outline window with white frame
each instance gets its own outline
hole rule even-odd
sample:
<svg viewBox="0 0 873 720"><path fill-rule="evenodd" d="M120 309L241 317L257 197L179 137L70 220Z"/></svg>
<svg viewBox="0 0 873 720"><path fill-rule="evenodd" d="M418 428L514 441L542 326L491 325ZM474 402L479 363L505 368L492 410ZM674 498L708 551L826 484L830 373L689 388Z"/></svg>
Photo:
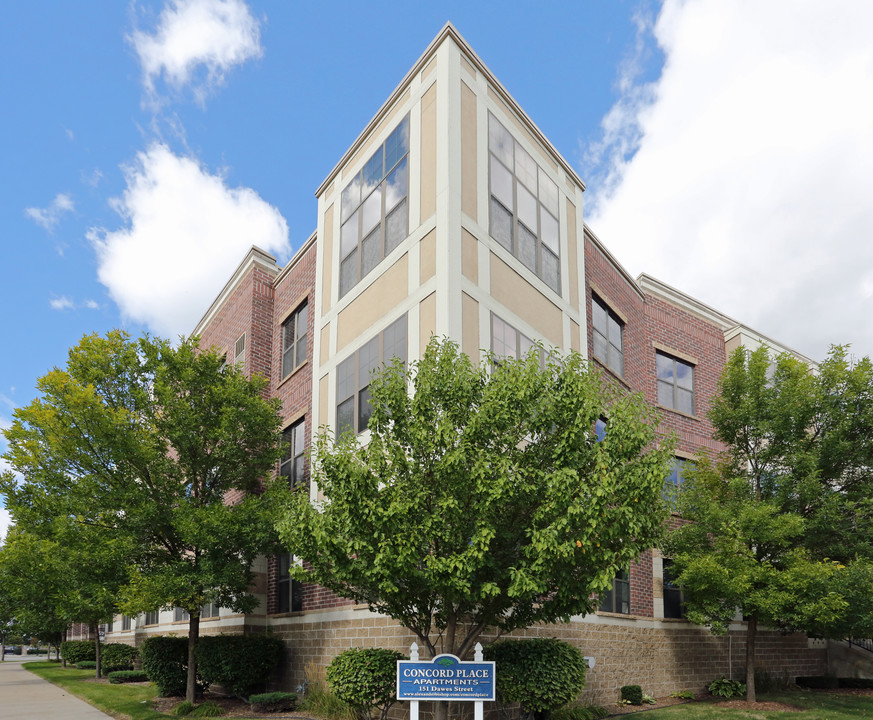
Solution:
<svg viewBox="0 0 873 720"><path fill-rule="evenodd" d="M408 178L409 118L408 114L344 189L341 198L340 265L339 296L343 296L374 268L385 257L408 236Z"/></svg>
<svg viewBox="0 0 873 720"><path fill-rule="evenodd" d="M532 340L503 320L498 315L491 313L491 348L497 361L506 358L524 358L531 349L536 348L539 353L541 367L545 361L545 355L542 349Z"/></svg>
<svg viewBox="0 0 873 720"><path fill-rule="evenodd" d="M305 456L304 452L305 440L305 417L301 419L283 431L283 441L287 446L280 463L280 470L279 475L287 481L290 487L296 487L304 481Z"/></svg>
<svg viewBox="0 0 873 720"><path fill-rule="evenodd" d="M490 235L556 292L560 294L560 259L559 196L557 185L493 115L489 115Z"/></svg>
<svg viewBox="0 0 873 720"><path fill-rule="evenodd" d="M405 314L338 365L337 371L337 391L336 422L337 436L348 429L358 434L367 428L372 411L369 388L372 372L378 369L381 365L390 363L393 358L399 358L405 363L407 359L407 319Z"/></svg>
<svg viewBox="0 0 873 720"><path fill-rule="evenodd" d="M624 377L623 334L623 321L597 296L592 294L592 326L593 342L592 355L599 360L611 370L620 376Z"/></svg>
<svg viewBox="0 0 873 720"><path fill-rule="evenodd" d="M287 376L306 361L307 351L308 306L305 300L282 324L282 377Z"/></svg>
<svg viewBox="0 0 873 720"><path fill-rule="evenodd" d="M695 410L694 393L694 365L659 351L656 354L658 402L659 405L693 415Z"/></svg>

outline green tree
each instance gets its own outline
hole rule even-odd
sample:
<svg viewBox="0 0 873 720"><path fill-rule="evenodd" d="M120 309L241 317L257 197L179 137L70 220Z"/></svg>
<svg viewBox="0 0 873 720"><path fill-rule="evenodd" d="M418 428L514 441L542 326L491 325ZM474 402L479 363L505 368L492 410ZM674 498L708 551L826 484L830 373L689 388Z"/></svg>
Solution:
<svg viewBox="0 0 873 720"><path fill-rule="evenodd" d="M176 346L147 336L135 341L119 330L103 336L86 336L69 354L66 370L54 369L38 381L39 398L15 412L15 420L6 434L9 445L6 459L24 479L20 486L9 477L1 486L13 516L51 519L64 516L124 541L130 550L127 582L121 592L121 609L128 614L178 605L190 613L187 699L193 701L196 688L196 654L201 606L212 601L241 613L254 609L252 564L258 553L274 549L275 536L266 507L271 495L259 493L280 452L278 400L266 400L267 381L257 376L248 380L213 350L200 350L196 339L183 340Z"/></svg>
<svg viewBox="0 0 873 720"><path fill-rule="evenodd" d="M687 616L691 621L710 626L715 633L723 633L739 609L747 620L746 670L748 700L756 700L754 679L756 638L759 623L785 630L800 630L833 637L854 631L870 632L870 600L861 592L872 574L869 559L856 553L863 543L840 544L849 532L828 527L835 517L857 521L866 507L865 480L847 478L850 466L860 468L868 450L854 449L854 465L828 459L859 421L840 416L859 403L841 390L834 377L852 373L843 354L834 352L818 376L794 357L782 354L774 365L765 347L752 352L741 348L728 359L710 415L716 435L728 448L719 458L705 457L689 477L679 497L678 510L687 523L672 531L664 544L685 591ZM864 445L870 439L855 438Z"/></svg>
<svg viewBox="0 0 873 720"><path fill-rule="evenodd" d="M294 571L297 577L318 583L389 616L413 632L433 656L440 651L466 656L486 627L506 632L540 622L550 623L592 610L616 573L654 543L664 519L660 494L672 449L656 446L657 414L637 396L609 391L576 352L564 358L549 357L543 369L536 349L524 359L474 366L453 342L432 340L420 361L406 368L398 360L371 381L372 413L366 447L348 432L336 441L326 431L317 438L313 476L325 501L314 505L300 493L290 499L278 524L283 541L306 565ZM608 432L601 443L594 434L595 420L608 414Z"/></svg>

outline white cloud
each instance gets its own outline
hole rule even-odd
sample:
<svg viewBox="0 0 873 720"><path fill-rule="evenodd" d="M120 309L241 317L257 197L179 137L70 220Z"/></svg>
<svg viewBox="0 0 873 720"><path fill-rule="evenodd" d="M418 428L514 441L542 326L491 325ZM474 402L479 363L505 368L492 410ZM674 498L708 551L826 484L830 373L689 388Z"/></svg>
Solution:
<svg viewBox="0 0 873 720"><path fill-rule="evenodd" d="M221 176L211 174L194 158L177 156L165 145L156 143L137 155L136 163L124 169L127 187L122 196L113 200L113 206L125 221L125 227L114 231L92 228L88 234L98 253L98 276L127 319L143 323L159 334L172 337L189 334L252 244L283 258L290 252L287 223L278 211L249 188L229 188Z"/></svg>
<svg viewBox="0 0 873 720"><path fill-rule="evenodd" d="M226 74L231 68L251 58L260 57L263 52L260 42L260 25L243 0L172 0L163 8L153 33L135 30L129 38L140 60L146 92L153 100L156 94L155 81L161 77L176 92L189 85L198 101L203 102L211 89L223 82Z"/></svg>
<svg viewBox="0 0 873 720"><path fill-rule="evenodd" d="M873 165L873 51L866 29L873 26L873 4L838 0L827 4L794 0L665 0L653 32L665 58L661 77L649 86L624 82L620 100L604 119L601 140L590 145L588 159L602 164L582 169L594 196L588 222L631 272L648 272L787 344L820 358L832 342L851 342L859 354L873 353L873 325L867 321L873 311L873 203L870 196L870 169Z"/></svg>
<svg viewBox="0 0 873 720"><path fill-rule="evenodd" d="M63 214L74 211L75 205L70 195L65 193L58 193L47 208L29 207L25 209L25 215L31 219L46 230L52 232L59 222Z"/></svg>
<svg viewBox="0 0 873 720"><path fill-rule="evenodd" d="M74 308L74 303L68 296L59 296L61 297L52 298L49 302L51 308L58 311L62 311Z"/></svg>
<svg viewBox="0 0 873 720"><path fill-rule="evenodd" d="M91 299L86 299L83 303L83 307L87 309L99 309L99 304L95 300Z"/></svg>
<svg viewBox="0 0 873 720"><path fill-rule="evenodd" d="M89 174L82 173L82 181L86 184L95 189L99 184L103 177L103 173L98 168L94 168L94 170Z"/></svg>

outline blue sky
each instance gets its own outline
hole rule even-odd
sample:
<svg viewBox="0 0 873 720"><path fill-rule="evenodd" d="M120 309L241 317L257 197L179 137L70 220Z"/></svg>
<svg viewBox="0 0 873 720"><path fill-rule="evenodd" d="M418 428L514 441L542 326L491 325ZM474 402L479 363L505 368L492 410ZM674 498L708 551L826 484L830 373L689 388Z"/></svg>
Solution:
<svg viewBox="0 0 873 720"><path fill-rule="evenodd" d="M836 0L826 4L797 0L626 0L526 3L290 3L255 0L142 0L130 3L85 0L74 3L7 3L0 29L0 84L5 98L0 120L3 153L0 256L3 352L0 356L0 427L7 426L15 408L34 399L36 379L64 358L83 334L116 328L173 336L190 330L250 245L258 244L285 261L316 228L314 191L445 22L449 19L587 183L585 219L632 274L647 271L811 357L822 358L831 343L852 343L856 354L869 354L873 345L873 193L873 50L865 34L873 24L873 4L860 0Z"/></svg>

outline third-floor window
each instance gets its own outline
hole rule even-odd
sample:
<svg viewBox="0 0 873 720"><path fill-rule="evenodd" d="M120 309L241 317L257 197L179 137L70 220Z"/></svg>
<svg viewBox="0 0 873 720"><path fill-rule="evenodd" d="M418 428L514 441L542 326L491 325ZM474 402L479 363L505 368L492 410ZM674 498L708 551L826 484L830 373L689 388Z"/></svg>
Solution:
<svg viewBox="0 0 873 720"><path fill-rule="evenodd" d="M620 376L624 377L623 334L623 324L618 316L596 295L592 295L593 356L599 360L610 369Z"/></svg>

